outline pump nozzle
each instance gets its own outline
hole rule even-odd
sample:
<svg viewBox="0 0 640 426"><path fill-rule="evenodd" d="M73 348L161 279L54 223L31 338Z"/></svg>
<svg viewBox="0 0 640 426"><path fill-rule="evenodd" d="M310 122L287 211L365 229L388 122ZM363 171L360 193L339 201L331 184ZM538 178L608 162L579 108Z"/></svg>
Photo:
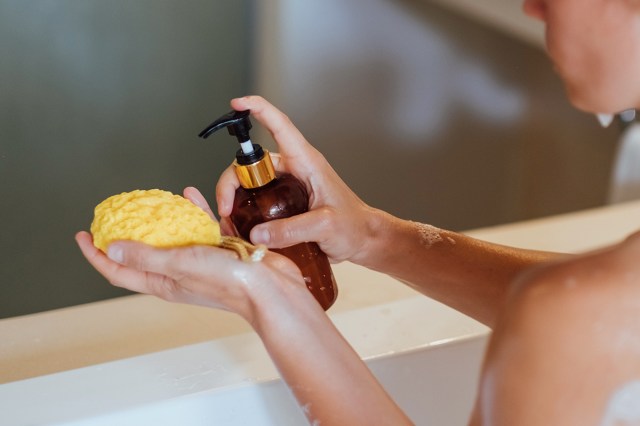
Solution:
<svg viewBox="0 0 640 426"><path fill-rule="evenodd" d="M237 137L238 142L242 143L250 140L249 131L252 127L249 117L250 113L249 109L244 111L232 111L224 115L213 122L199 134L199 137L206 138L214 132L224 127L227 127L229 134Z"/></svg>
<svg viewBox="0 0 640 426"><path fill-rule="evenodd" d="M249 117L250 113L249 109L244 111L232 111L224 115L213 122L199 133L199 137L206 138L214 132L224 127L228 129L229 134L236 137L242 148L236 152L235 170L240 182L241 186L245 188L255 188L263 186L275 179L276 175L269 153L257 144L253 144L250 139L249 132L252 126Z"/></svg>
<svg viewBox="0 0 640 426"><path fill-rule="evenodd" d="M249 130L253 127L249 118L250 113L249 109L244 111L232 111L219 118L213 122L199 134L199 137L206 138L214 132L224 127L228 129L229 134L236 137L241 146L242 150L244 154L251 154L254 150L253 146L250 139Z"/></svg>

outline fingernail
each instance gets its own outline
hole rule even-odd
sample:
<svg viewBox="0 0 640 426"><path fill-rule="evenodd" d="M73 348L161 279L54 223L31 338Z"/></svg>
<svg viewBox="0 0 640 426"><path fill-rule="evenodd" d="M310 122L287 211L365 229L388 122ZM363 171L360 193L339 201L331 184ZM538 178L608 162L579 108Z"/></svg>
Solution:
<svg viewBox="0 0 640 426"><path fill-rule="evenodd" d="M123 263L124 259L124 253L122 247L116 244L110 244L107 251L107 256L112 260L118 263Z"/></svg>
<svg viewBox="0 0 640 426"><path fill-rule="evenodd" d="M251 233L251 237L252 243L257 244L266 244L269 242L270 238L270 234L267 229L257 227L253 229Z"/></svg>

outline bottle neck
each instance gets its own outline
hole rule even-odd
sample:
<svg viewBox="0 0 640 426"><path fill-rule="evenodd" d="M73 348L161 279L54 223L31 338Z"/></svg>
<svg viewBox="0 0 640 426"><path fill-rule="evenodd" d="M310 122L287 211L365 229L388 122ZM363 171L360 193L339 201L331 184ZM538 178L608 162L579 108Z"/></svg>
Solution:
<svg viewBox="0 0 640 426"><path fill-rule="evenodd" d="M274 180L276 176L275 171L269 152L265 150L264 157L254 163L247 165L240 165L237 160L234 163L235 171L241 186L246 189L251 189L261 187Z"/></svg>

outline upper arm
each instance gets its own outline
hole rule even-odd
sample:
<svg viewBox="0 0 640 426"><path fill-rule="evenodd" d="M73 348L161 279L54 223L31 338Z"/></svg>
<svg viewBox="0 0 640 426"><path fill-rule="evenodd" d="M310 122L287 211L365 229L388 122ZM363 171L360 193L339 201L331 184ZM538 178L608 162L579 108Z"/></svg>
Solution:
<svg viewBox="0 0 640 426"><path fill-rule="evenodd" d="M479 424L502 425L574 425L600 424L610 403L619 391L640 378L640 269L634 259L640 259L640 248L626 242L618 246L540 269L523 278L518 290L513 293L494 331L483 369L480 391L473 422ZM636 404L640 406L640 395L636 395Z"/></svg>

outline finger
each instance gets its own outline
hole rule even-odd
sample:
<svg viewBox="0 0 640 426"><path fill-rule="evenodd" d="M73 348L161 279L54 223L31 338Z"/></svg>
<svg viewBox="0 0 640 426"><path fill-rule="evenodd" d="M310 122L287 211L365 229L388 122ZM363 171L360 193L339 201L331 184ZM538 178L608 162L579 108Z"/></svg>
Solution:
<svg viewBox="0 0 640 426"><path fill-rule="evenodd" d="M197 188L193 187L188 187L183 190L184 197L200 208L205 211L215 222L216 218L206 199Z"/></svg>
<svg viewBox="0 0 640 426"><path fill-rule="evenodd" d="M255 226L252 230L250 235L252 244L264 244L271 248L281 248L304 242L315 242L320 243L324 242L332 227L332 219L334 215L332 210L328 208L321 208L285 219L278 219Z"/></svg>
<svg viewBox="0 0 640 426"><path fill-rule="evenodd" d="M76 234L76 240L82 253L89 263L114 286L125 288L132 291L145 294L158 294L158 289L167 287L167 277L157 274L145 271L136 270L125 266L107 257L107 255L93 245L92 236L88 233L83 231Z"/></svg>
<svg viewBox="0 0 640 426"><path fill-rule="evenodd" d="M310 155L311 147L298 129L293 124L287 116L263 98L259 96L247 96L247 97L232 99L231 104L232 108L236 110L250 110L252 116L256 118L271 134L278 146L280 152L286 157L296 158Z"/></svg>
<svg viewBox="0 0 640 426"><path fill-rule="evenodd" d="M240 185L233 164L223 171L216 185L216 200L218 207L218 213L221 218L226 217L230 215L233 207L233 203L235 196L235 192ZM273 164L276 171L281 172L286 171L283 166L280 154L276 153L270 153Z"/></svg>
<svg viewBox="0 0 640 426"><path fill-rule="evenodd" d="M222 217L220 221L220 227L222 236L223 235L234 236L238 236L237 230L229 217Z"/></svg>
<svg viewBox="0 0 640 426"><path fill-rule="evenodd" d="M216 185L216 200L218 207L218 213L221 218L228 217L231 213L235 196L235 192L240 185L234 170L234 166L230 166L223 171Z"/></svg>
<svg viewBox="0 0 640 426"><path fill-rule="evenodd" d="M149 245L133 241L123 241L114 241L109 245L107 253L108 258L122 265L138 271L145 271L169 276L173 278L175 271L171 265L172 253L172 249L162 249L153 247Z"/></svg>
<svg viewBox="0 0 640 426"><path fill-rule="evenodd" d="M224 270L230 266L230 261L238 259L238 255L233 251L210 246L195 245L173 248L158 248L145 244L133 241L116 241L109 246L108 253L109 258L121 264L140 271L145 271L163 275L178 281L199 271Z"/></svg>
<svg viewBox="0 0 640 426"><path fill-rule="evenodd" d="M270 154L274 168L277 171L287 171L284 163L282 160L282 156L278 153L271 153L270 151Z"/></svg>

